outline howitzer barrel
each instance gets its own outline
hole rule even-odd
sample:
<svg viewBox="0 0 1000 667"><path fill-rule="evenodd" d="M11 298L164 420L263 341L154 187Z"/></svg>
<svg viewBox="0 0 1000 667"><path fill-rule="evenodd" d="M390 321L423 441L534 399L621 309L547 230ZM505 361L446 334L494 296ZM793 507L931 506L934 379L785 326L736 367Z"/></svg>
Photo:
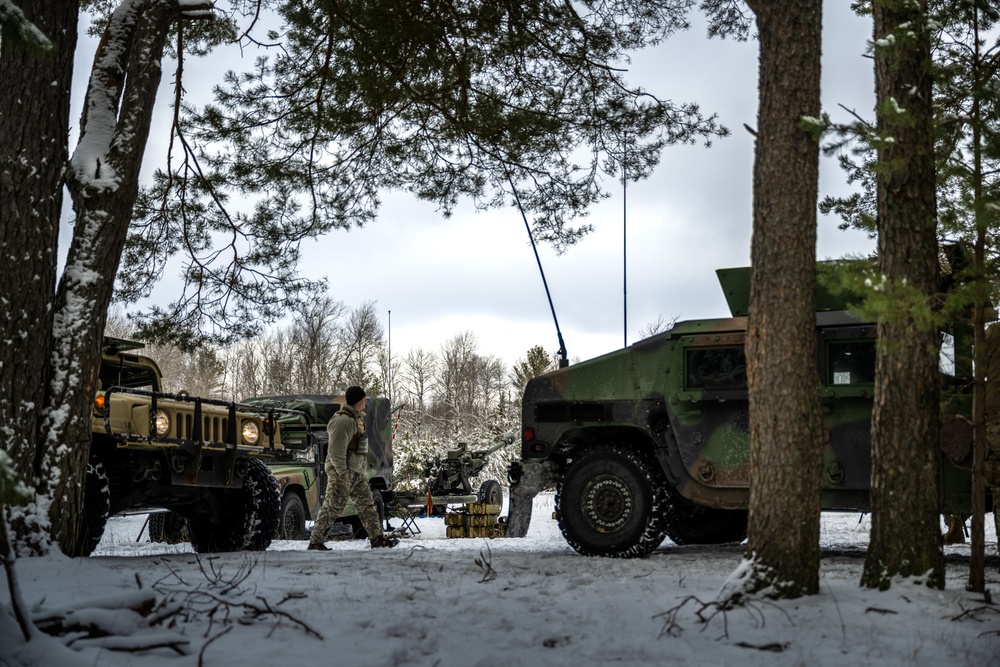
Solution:
<svg viewBox="0 0 1000 667"><path fill-rule="evenodd" d="M513 443L515 439L513 435L508 434L500 441L491 446L487 449L480 452L475 452L474 455L477 458L483 458Z"/></svg>

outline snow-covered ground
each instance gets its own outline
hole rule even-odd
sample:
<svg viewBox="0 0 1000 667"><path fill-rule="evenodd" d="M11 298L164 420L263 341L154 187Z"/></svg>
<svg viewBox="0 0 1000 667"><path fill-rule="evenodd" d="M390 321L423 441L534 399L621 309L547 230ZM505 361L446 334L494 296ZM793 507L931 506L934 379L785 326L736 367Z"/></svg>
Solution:
<svg viewBox="0 0 1000 667"><path fill-rule="evenodd" d="M112 594L113 607L139 590L155 593L156 605L178 612L152 627L122 611L87 613L139 626L127 642L159 640L178 646L133 653L90 647L67 653L54 641L22 643L9 616L0 623L0 666L108 665L246 667L250 665L448 666L733 665L744 667L782 665L996 665L1000 659L1000 608L967 591L969 544L947 547L947 590L932 590L913 582L898 582L886 593L858 588L869 528L868 516L824 514L821 594L783 602L756 601L744 608L721 611L710 604L742 558L739 545L678 547L667 540L649 559L623 560L583 558L567 547L552 516L553 496L544 494L536 499L530 534L524 539L447 539L441 518L417 519L421 532L392 549L370 550L364 541L330 542L331 552L305 551L306 542L277 541L264 553L197 555L186 545L150 544L143 530L145 515L113 518L95 556L81 560L55 556L17 560L16 566L25 602L46 611L90 606L83 601ZM997 596L1000 580L992 515L987 515L987 586ZM3 586L1 614L9 614L9 591Z"/></svg>

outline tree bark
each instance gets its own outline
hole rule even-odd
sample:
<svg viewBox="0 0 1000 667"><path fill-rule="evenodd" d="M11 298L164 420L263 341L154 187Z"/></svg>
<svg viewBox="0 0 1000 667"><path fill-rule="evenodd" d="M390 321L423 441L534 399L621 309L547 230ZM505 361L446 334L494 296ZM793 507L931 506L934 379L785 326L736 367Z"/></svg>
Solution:
<svg viewBox="0 0 1000 667"><path fill-rule="evenodd" d="M70 88L77 37L78 0L18 0L18 5L31 22L48 36L54 47L42 55L19 47L6 40L0 40L0 231L0 302L5 315L0 322L0 418L4 447L12 457L19 477L28 485L37 485L41 471L40 452L36 445L46 387L58 257L57 246L69 122ZM38 552L45 547L34 538L42 534L34 520L44 516L44 512L12 522L16 541Z"/></svg>
<svg viewBox="0 0 1000 667"><path fill-rule="evenodd" d="M935 178L932 127L932 82L929 32L926 27L926 1L881 0L874 3L875 66L878 122L881 141L878 158L878 246L881 272L896 307L879 321L872 431L871 538L862 578L862 585L886 590L895 576L926 576L927 585L944 588L944 563L939 518L938 485L939 378L937 325L928 314L933 308L938 285Z"/></svg>
<svg viewBox="0 0 1000 667"><path fill-rule="evenodd" d="M91 408L107 312L138 189L138 179L161 73L161 59L171 23L178 15L177 0L125 0L113 14L99 46L84 105L80 141L70 163L67 182L76 214L74 236L56 298L50 391L47 397L43 441L51 505L50 515L53 537L68 556L88 553L87 536L83 534L83 492L91 435Z"/></svg>
<svg viewBox="0 0 1000 667"><path fill-rule="evenodd" d="M49 335L47 322L51 322L51 303L37 296L55 293L58 228L62 197L62 180L67 148L71 78L76 41L77 1L22 0L17 3L31 21L51 39L54 48L46 53L33 52L5 41L0 42L0 150L0 244L4 258L0 275L4 297L4 344L0 349L0 374L4 389L0 397L5 425L16 432L5 436L4 444L13 455L20 474L31 473L32 456L16 456L32 446L36 427L33 416L41 407L42 378L47 356L44 344ZM14 343L28 340L34 343L29 346ZM60 85L41 85L54 80Z"/></svg>
<svg viewBox="0 0 1000 667"><path fill-rule="evenodd" d="M815 313L816 257L816 212L819 156L817 135L803 128L802 118L820 116L821 0L796 3L794 10L781 1L752 1L760 36L759 105L754 181L751 290L747 345L750 422L750 498L748 559L753 560L754 574L749 592L767 590L772 597L794 597L818 592L820 492L823 455L823 434L816 353Z"/></svg>

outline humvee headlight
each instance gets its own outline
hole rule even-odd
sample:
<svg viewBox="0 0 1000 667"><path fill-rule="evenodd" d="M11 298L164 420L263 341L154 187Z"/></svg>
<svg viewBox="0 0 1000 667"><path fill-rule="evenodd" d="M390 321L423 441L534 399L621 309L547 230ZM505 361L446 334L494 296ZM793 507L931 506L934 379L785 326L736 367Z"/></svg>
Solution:
<svg viewBox="0 0 1000 667"><path fill-rule="evenodd" d="M155 427L156 435L160 437L166 436L170 428L170 419L166 412L161 409L158 409L155 414Z"/></svg>
<svg viewBox="0 0 1000 667"><path fill-rule="evenodd" d="M106 398L105 394L98 394L94 400L94 408L97 413L103 415L106 403Z"/></svg>
<svg viewBox="0 0 1000 667"><path fill-rule="evenodd" d="M242 436L245 443L249 445L253 445L257 443L260 433L259 428L255 422L250 420L248 420L243 422L242 431Z"/></svg>

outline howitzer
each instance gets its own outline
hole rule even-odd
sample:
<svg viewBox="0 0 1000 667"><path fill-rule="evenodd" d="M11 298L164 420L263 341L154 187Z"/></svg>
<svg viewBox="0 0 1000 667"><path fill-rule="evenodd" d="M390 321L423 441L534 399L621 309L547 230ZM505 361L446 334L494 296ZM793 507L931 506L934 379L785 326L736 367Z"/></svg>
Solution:
<svg viewBox="0 0 1000 667"><path fill-rule="evenodd" d="M429 481L432 495L472 494L473 490L469 479L479 474L487 464L490 455L514 442L514 436L508 435L501 441L485 449L471 450L466 443L460 443L456 449L447 451L446 456L429 462L423 472Z"/></svg>
<svg viewBox="0 0 1000 667"><path fill-rule="evenodd" d="M477 491L473 489L470 479L482 472L492 454L499 450L512 444L515 440L514 435L507 435L501 440L487 447L478 449L470 449L468 444L462 442L454 449L447 451L444 457L433 459L427 462L423 470L427 483L426 488L408 491L396 491L395 498L398 504L403 506L430 505L439 513L448 505L483 503L503 505L503 488L498 481L491 479L482 482Z"/></svg>

